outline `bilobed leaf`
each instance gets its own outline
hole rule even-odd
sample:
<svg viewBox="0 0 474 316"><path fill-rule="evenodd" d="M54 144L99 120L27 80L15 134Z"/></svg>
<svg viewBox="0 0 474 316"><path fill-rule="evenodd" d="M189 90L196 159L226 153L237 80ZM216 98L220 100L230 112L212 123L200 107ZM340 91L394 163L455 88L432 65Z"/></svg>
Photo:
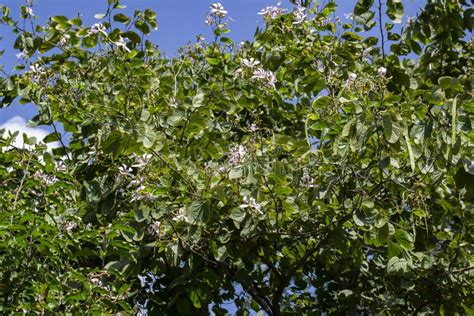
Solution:
<svg viewBox="0 0 474 316"><path fill-rule="evenodd" d="M390 274L402 274L407 272L408 270L408 263L406 259L397 257L393 257L388 261L387 266L387 272Z"/></svg>
<svg viewBox="0 0 474 316"><path fill-rule="evenodd" d="M409 233L405 231L400 229L396 229L395 232L394 237L397 242L397 244L401 246L403 249L408 250L412 250L414 246L414 241L412 236L408 234Z"/></svg>
<svg viewBox="0 0 474 316"><path fill-rule="evenodd" d="M193 220L193 224L194 223L200 224L199 223L203 224L207 223L210 219L210 206L208 202L206 201L193 201L189 207L188 208L188 213Z"/></svg>

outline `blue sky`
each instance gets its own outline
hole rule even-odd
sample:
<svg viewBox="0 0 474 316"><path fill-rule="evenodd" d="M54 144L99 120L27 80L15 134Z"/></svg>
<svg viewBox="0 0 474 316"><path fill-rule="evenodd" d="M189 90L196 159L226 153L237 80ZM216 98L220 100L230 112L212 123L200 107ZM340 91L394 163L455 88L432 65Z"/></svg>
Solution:
<svg viewBox="0 0 474 316"><path fill-rule="evenodd" d="M211 39L210 29L204 22L210 4L216 1L208 0L122 0L121 4L128 6L125 13L132 14L135 9L153 8L157 13L158 23L158 30L151 35L152 41L159 45L160 49L168 56L174 55L179 47L190 41L194 41L196 35L202 34L207 38ZM257 26L264 26L261 16L256 14L265 6L278 4L278 0L220 0L229 13L229 17L233 20L230 24L232 38L237 42L251 39ZM40 23L45 22L50 15L64 15L71 17L81 14L85 24L92 25L95 21L94 14L106 12L107 0L33 0L33 10ZM5 128L35 134L34 129L19 128L35 115L36 111L33 105L21 105L15 104L7 108L0 109L0 129ZM5 27L0 25L0 35L4 38L0 43L0 50L5 49L5 55L0 58L0 64L5 65L5 71L10 72L17 59L15 55L17 52L11 49L15 36ZM426 0L404 0L406 16L413 16ZM351 12L356 0L338 0L338 15L342 17L347 13ZM19 19L19 6L27 1L15 0L0 0L0 3L9 6L12 10L11 16ZM291 3L287 0L281 0L283 6L289 7Z"/></svg>

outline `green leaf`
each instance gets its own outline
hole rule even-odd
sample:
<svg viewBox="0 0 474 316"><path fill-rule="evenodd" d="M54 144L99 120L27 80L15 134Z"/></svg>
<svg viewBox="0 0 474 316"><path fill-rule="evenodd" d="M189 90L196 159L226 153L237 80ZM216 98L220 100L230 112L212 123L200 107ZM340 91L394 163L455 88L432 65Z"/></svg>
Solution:
<svg viewBox="0 0 474 316"><path fill-rule="evenodd" d="M246 216L246 212L241 208L234 208L231 213L230 216L230 218L234 220L235 222L240 223L244 220Z"/></svg>
<svg viewBox="0 0 474 316"><path fill-rule="evenodd" d="M203 104L205 94L201 91L199 91L193 98L192 102L192 106L195 108L198 108L202 106Z"/></svg>
<svg viewBox="0 0 474 316"><path fill-rule="evenodd" d="M403 274L407 272L408 270L408 262L405 258L392 257L389 261L387 265L387 272L390 274Z"/></svg>
<svg viewBox="0 0 474 316"><path fill-rule="evenodd" d="M192 289L190 295L190 299L193 304L194 307L198 309L202 307L202 303L201 299L202 295L203 297L201 289L197 288L193 288L195 289Z"/></svg>
<svg viewBox="0 0 474 316"><path fill-rule="evenodd" d="M121 23L128 24L130 22L130 18L125 15L121 13L117 13L119 14L115 14L113 18L115 22L116 21Z"/></svg>
<svg viewBox="0 0 474 316"><path fill-rule="evenodd" d="M400 245L403 249L408 250L412 250L414 246L414 241L412 236L410 235L405 231L400 229L396 229L395 232L394 237L398 245Z"/></svg>
<svg viewBox="0 0 474 316"><path fill-rule="evenodd" d="M192 219L194 224L204 224L210 221L210 206L208 202L206 201L193 201L189 207L188 208L188 213Z"/></svg>
<svg viewBox="0 0 474 316"><path fill-rule="evenodd" d="M205 59L207 60L209 64L214 65L220 65L221 62L220 59L216 58L212 58L208 57Z"/></svg>
<svg viewBox="0 0 474 316"><path fill-rule="evenodd" d="M416 167L415 163L415 159L410 139L408 130L406 130L406 132L404 134L406 145L408 150L410 165L413 172L415 171Z"/></svg>
<svg viewBox="0 0 474 316"><path fill-rule="evenodd" d="M44 137L43 140L44 143L49 143L59 141L61 140L61 134L57 133L58 132L53 132Z"/></svg>
<svg viewBox="0 0 474 316"><path fill-rule="evenodd" d="M101 19L105 17L106 15L107 14L100 13L99 14L95 14L94 17L96 19Z"/></svg>
<svg viewBox="0 0 474 316"><path fill-rule="evenodd" d="M401 23L403 19L404 13L404 8L402 2L399 0L388 0L387 3L387 15L391 18L394 23Z"/></svg>

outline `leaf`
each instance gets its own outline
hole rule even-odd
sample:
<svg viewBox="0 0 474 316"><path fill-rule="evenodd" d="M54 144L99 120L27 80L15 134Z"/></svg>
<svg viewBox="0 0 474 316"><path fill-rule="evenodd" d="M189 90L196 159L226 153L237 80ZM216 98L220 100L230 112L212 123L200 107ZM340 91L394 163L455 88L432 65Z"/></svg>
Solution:
<svg viewBox="0 0 474 316"><path fill-rule="evenodd" d="M387 12L386 10L387 15L391 18L394 23L401 23L403 19L404 13L404 8L402 2L399 0L388 0L387 3Z"/></svg>
<svg viewBox="0 0 474 316"><path fill-rule="evenodd" d="M115 22L116 21L121 23L128 24L130 22L130 18L125 15L121 13L117 13L119 14L115 14L113 18Z"/></svg>
<svg viewBox="0 0 474 316"><path fill-rule="evenodd" d="M313 101L312 105L313 109L317 110L318 109L325 109L329 103L330 99L330 97L328 96L319 96Z"/></svg>
<svg viewBox="0 0 474 316"><path fill-rule="evenodd" d="M216 58L212 58L208 57L205 59L207 60L209 64L214 65L219 65L221 63L220 59Z"/></svg>
<svg viewBox="0 0 474 316"><path fill-rule="evenodd" d="M399 245L404 249L407 250L412 250L414 246L414 242L413 237L412 237L405 231L400 229L396 229L395 232L394 237L398 244Z"/></svg>
<svg viewBox="0 0 474 316"><path fill-rule="evenodd" d="M407 272L408 268L408 262L405 258L392 257L389 261L387 265L387 272L390 274L402 274Z"/></svg>
<svg viewBox="0 0 474 316"><path fill-rule="evenodd" d="M244 220L246 216L246 212L241 208L234 208L231 213L230 216L230 218L234 220L235 222L240 223Z"/></svg>
<svg viewBox="0 0 474 316"><path fill-rule="evenodd" d="M193 290L192 288L190 295L190 299L196 309L197 307L198 309L202 307L202 303L201 298L203 296L200 288L194 288Z"/></svg>
<svg viewBox="0 0 474 316"><path fill-rule="evenodd" d="M404 135L408 151L410 163L411 168L413 172L414 172L416 168L414 155L410 139L408 130L407 130Z"/></svg>
<svg viewBox="0 0 474 316"><path fill-rule="evenodd" d="M105 17L106 15L107 14L100 13L99 14L95 14L94 17L96 19L101 19Z"/></svg>
<svg viewBox="0 0 474 316"><path fill-rule="evenodd" d="M238 166L233 168L232 168L229 173L229 179L233 180L234 179L238 179L242 177L243 177L243 168L242 166Z"/></svg>
<svg viewBox="0 0 474 316"><path fill-rule="evenodd" d="M210 218L210 206L208 202L206 201L193 201L189 207L188 208L188 213L192 219L193 223L202 224L209 222Z"/></svg>
<svg viewBox="0 0 474 316"><path fill-rule="evenodd" d="M126 268L128 267L129 263L129 261L125 259L123 259L119 261L112 261L106 264L104 267L105 270L114 270L118 272L123 273Z"/></svg>
<svg viewBox="0 0 474 316"><path fill-rule="evenodd" d="M201 91L199 91L193 98L192 102L192 106L195 108L198 108L202 106L203 104L205 94Z"/></svg>
<svg viewBox="0 0 474 316"><path fill-rule="evenodd" d="M353 295L353 291L349 289L344 289L346 290L343 290L338 293L338 297L341 298L347 298L352 296Z"/></svg>

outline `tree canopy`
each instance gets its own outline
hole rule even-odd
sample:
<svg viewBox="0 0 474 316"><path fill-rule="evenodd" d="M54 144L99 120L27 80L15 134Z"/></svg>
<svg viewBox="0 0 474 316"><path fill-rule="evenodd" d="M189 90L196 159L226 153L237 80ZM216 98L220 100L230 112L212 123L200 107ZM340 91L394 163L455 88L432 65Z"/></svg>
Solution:
<svg viewBox="0 0 474 316"><path fill-rule="evenodd" d="M335 18L336 2L296 1L292 8L268 7L261 11L266 27L257 30L252 40L237 44L228 37L227 11L219 2L211 5L207 21L215 35L213 41L198 40L182 48L176 57L165 57L146 36L157 28L156 13L148 9L126 16L118 0L108 0L95 25L84 25L80 17L53 16L43 25L37 24L31 3L21 7L22 22L12 18L8 7L2 6L1 22L18 35L15 45L21 59L14 73L3 72L0 81L0 107L7 107L15 100L21 104L33 103L39 110L31 125L52 127L54 131L42 140L0 131L0 310L4 313L68 314L75 313L195 315L262 312L269 315L306 314L474 314L473 285L474 164L473 147L472 0L429 0L419 14L404 24L402 0L357 0L351 20ZM25 144L21 149L12 145L15 137L24 137Z"/></svg>

